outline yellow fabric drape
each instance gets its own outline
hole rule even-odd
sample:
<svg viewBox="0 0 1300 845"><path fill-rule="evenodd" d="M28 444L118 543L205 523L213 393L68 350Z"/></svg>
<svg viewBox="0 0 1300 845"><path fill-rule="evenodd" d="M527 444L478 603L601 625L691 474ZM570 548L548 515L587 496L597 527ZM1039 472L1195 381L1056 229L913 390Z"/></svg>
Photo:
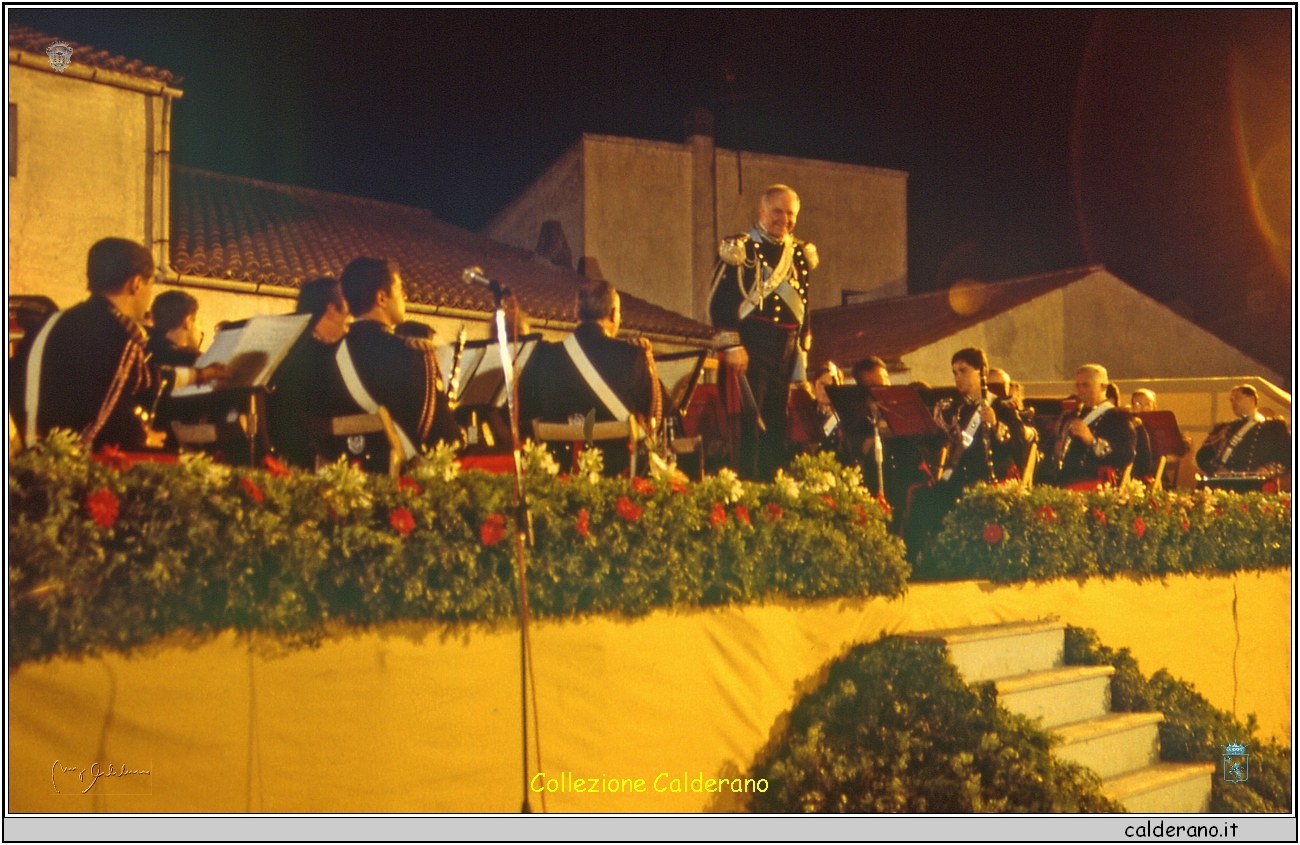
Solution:
<svg viewBox="0 0 1300 845"><path fill-rule="evenodd" d="M14 812L515 812L522 802L517 631L505 627L403 623L334 632L318 648L287 647L270 636L194 638L180 633L130 653L26 663L10 673L10 809ZM599 792L556 791L545 796L548 811L692 811L733 809L737 801L724 791L692 791L745 772L800 695L816 686L828 662L855 644L893 633L1050 617L1097 630L1107 645L1130 648L1147 675L1164 666L1222 708L1259 715L1263 735L1288 736L1291 728L1291 572L1284 570L1214 578L1182 577L1139 583L1123 580L1000 586L982 582L912 585L905 598L784 604L654 613L638 620L604 617L536 623L533 633L543 768L557 789L602 788Z"/></svg>

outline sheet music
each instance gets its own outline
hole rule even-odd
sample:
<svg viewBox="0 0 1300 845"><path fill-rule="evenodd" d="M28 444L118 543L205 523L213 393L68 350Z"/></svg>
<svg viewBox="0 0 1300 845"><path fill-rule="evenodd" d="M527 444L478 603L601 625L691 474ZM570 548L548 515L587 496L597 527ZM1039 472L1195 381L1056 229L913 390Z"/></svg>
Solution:
<svg viewBox="0 0 1300 845"><path fill-rule="evenodd" d="M200 368L213 363L223 363L231 370L232 378L221 383L221 389L264 386L311 320L310 313L273 316L257 316L249 319L244 326L218 332L211 345L197 360L195 366ZM213 392L216 388L210 383L203 385L190 385L172 392L173 397L195 396Z"/></svg>

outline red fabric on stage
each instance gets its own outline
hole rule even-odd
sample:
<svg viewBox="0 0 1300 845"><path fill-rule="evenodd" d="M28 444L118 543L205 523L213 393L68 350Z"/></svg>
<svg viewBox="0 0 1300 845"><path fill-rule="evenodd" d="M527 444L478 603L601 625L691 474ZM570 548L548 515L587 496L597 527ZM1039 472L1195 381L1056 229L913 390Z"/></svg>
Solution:
<svg viewBox="0 0 1300 845"><path fill-rule="evenodd" d="M470 455L460 457L457 460L463 470L475 469L494 474L505 474L514 472L514 461L512 453L502 454Z"/></svg>

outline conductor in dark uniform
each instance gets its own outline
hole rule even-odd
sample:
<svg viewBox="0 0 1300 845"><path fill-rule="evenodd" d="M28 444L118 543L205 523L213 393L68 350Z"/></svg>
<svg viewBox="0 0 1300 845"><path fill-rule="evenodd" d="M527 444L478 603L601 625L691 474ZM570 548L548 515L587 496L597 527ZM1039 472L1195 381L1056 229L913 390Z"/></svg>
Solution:
<svg viewBox="0 0 1300 845"><path fill-rule="evenodd" d="M583 286L577 293L576 312L578 323L573 333L561 342L540 342L520 379L520 429L531 431L532 419L555 423L578 422L594 409L596 421L623 421L634 415L643 429L652 430L662 415L662 395L650 345L647 339L621 340L616 337L621 323L620 295L608 281L600 280ZM626 469L630 459L627 448L601 443L606 474L615 474Z"/></svg>
<svg viewBox="0 0 1300 845"><path fill-rule="evenodd" d="M785 185L773 185L764 191L758 207L758 224L746 234L722 240L710 303L710 318L716 330L714 345L720 351L726 379L747 379L755 408L745 408L741 428L739 455L743 477L769 481L786 461L786 412L790 382L804 379L811 338L808 316L808 275L818 264L814 245L795 239L792 234L801 205L797 194Z"/></svg>
<svg viewBox="0 0 1300 845"><path fill-rule="evenodd" d="M951 366L959 400L942 400L934 410L936 424L948 437L938 477L933 485L916 489L905 529L905 536L909 549L919 550L929 536L937 531L943 519L966 488L980 482L995 483L1010 477L1026 447L1025 425L1010 402L987 393L988 362L984 351L976 346L959 350L951 356Z"/></svg>
<svg viewBox="0 0 1300 845"><path fill-rule="evenodd" d="M1291 440L1285 420L1264 418L1258 411L1258 394L1251 385L1239 385L1231 391L1229 400L1236 419L1214 427L1195 456L1198 467L1207 475L1225 472L1253 473L1266 476L1277 476L1289 473L1291 458L1290 446Z"/></svg>
<svg viewBox="0 0 1300 845"><path fill-rule="evenodd" d="M433 344L425 340L398 337L392 330L406 320L406 303L403 280L396 265L388 260L364 257L353 260L343 271L340 282L344 299L355 320L336 350L327 390L327 403L333 415L377 412L379 406L386 408L394 421L405 461L417 456L421 447L441 441L456 443L461 437L442 384ZM348 449L355 454L373 453L374 445L350 440Z"/></svg>
<svg viewBox="0 0 1300 845"><path fill-rule="evenodd" d="M122 238L105 238L92 245L87 258L88 299L48 318L39 331L25 337L10 362L9 407L27 446L56 427L76 431L93 451L110 444L131 451L146 447L145 416L160 391L161 376L147 353L148 338L142 324L151 306L155 267L151 252L140 244ZM203 370L177 366L174 384L179 387L225 375L225 366L215 365Z"/></svg>
<svg viewBox="0 0 1300 845"><path fill-rule="evenodd" d="M1058 486L1074 486L1095 487L1102 483L1117 481L1135 458L1137 434L1130 414L1107 399L1108 372L1100 364L1085 364L1077 370L1075 379L1077 406L1075 410L1063 416L1060 422L1053 456L1056 470L1053 482Z"/></svg>

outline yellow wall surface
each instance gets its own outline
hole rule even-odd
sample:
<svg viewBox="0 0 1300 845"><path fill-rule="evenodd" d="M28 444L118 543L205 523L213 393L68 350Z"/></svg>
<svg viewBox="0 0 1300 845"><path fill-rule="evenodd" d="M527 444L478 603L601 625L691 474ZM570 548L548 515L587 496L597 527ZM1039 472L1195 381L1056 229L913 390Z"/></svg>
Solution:
<svg viewBox="0 0 1300 845"><path fill-rule="evenodd" d="M49 295L63 309L87 297L85 265L88 248L102 237L127 237L150 247L163 228L155 204L148 201L151 187L156 195L159 189L147 176L162 165L153 155L162 131L163 98L117 87L10 64L9 102L17 106L17 175L9 177L9 293Z"/></svg>
<svg viewBox="0 0 1300 845"><path fill-rule="evenodd" d="M18 813L137 812L514 812L522 798L517 632L507 627L407 623L337 631L315 648L292 647L270 636L193 638L179 633L132 653L26 663L9 672L9 810ZM979 581L913 585L904 599L835 601L654 613L640 620L606 617L536 623L533 635L543 784L594 783L606 791L545 793L548 812L690 812L735 809L731 796L692 789L746 771L800 696L816 686L828 663L853 645L890 634L1049 617L1093 629L1112 647L1129 647L1147 675L1162 667L1189 681L1218 708L1258 714L1263 735L1291 735L1292 575L1284 570L1214 578L1182 577L1139 583L1123 580L999 586ZM542 793L532 793L532 807L542 809Z"/></svg>

